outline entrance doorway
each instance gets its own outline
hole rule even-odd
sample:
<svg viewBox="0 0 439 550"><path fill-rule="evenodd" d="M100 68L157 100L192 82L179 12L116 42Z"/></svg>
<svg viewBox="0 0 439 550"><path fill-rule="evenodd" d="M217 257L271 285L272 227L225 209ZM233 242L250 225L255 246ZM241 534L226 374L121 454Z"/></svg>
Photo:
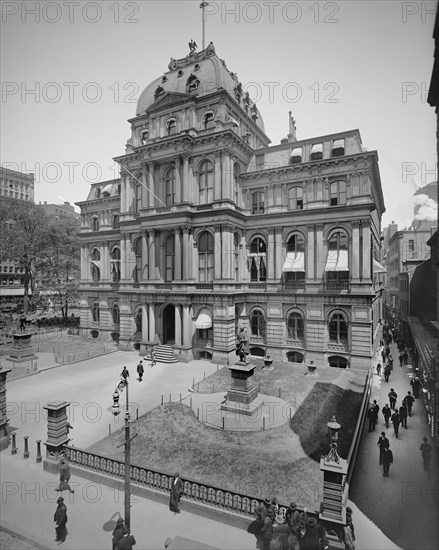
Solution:
<svg viewBox="0 0 439 550"><path fill-rule="evenodd" d="M163 344L175 344L175 309L174 305L170 304L164 308L163 313Z"/></svg>

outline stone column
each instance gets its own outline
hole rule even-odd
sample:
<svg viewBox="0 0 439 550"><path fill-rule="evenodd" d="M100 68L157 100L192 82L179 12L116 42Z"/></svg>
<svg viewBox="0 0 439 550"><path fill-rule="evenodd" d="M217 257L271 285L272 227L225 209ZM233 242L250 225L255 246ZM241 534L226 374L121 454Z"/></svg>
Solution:
<svg viewBox="0 0 439 550"><path fill-rule="evenodd" d="M316 275L315 266L316 268L316 259L315 236L315 227L312 223L311 225L307 225L307 240L306 269L306 277L308 280L315 279Z"/></svg>
<svg viewBox="0 0 439 550"><path fill-rule="evenodd" d="M194 177L193 176L193 159L189 156L188 163L188 192L189 202L192 203L196 202L195 199Z"/></svg>
<svg viewBox="0 0 439 550"><path fill-rule="evenodd" d="M182 191L181 170L181 158L176 156L175 163L175 203L179 204L182 200Z"/></svg>
<svg viewBox="0 0 439 550"><path fill-rule="evenodd" d="M222 177L223 183L222 188L223 192L222 193L222 198L224 199L228 198L232 198L230 191L230 159L227 153L222 155L222 171L223 179Z"/></svg>
<svg viewBox="0 0 439 550"><path fill-rule="evenodd" d="M371 237L370 220L365 219L361 221L362 230L363 244L362 250L363 260L362 264L363 266L363 270L362 274L363 278L369 280L372 278L371 275Z"/></svg>
<svg viewBox="0 0 439 550"><path fill-rule="evenodd" d="M182 276L182 272L181 265L182 261L181 238L180 229L178 226L174 231L174 239L175 255L174 262L175 260L174 273L174 280L181 280Z"/></svg>
<svg viewBox="0 0 439 550"><path fill-rule="evenodd" d="M175 345L177 346L181 346L182 342L181 333L181 313L180 308L182 307L178 304L176 304L175 307Z"/></svg>
<svg viewBox="0 0 439 550"><path fill-rule="evenodd" d="M190 305L183 305L183 346L191 347L192 343L191 344L192 330L192 322L190 309Z"/></svg>
<svg viewBox="0 0 439 550"><path fill-rule="evenodd" d="M221 158L221 153L217 153L215 156L214 173L214 200L220 200L222 197L222 187L221 183L222 181Z"/></svg>
<svg viewBox="0 0 439 550"><path fill-rule="evenodd" d="M157 277L156 271L155 252L155 229L149 229L148 231L149 265L149 279L154 281Z"/></svg>
<svg viewBox="0 0 439 550"><path fill-rule="evenodd" d="M182 190L182 201L184 202L188 202L189 200L189 159L188 155L184 155L183 158L183 167Z"/></svg>
<svg viewBox="0 0 439 550"><path fill-rule="evenodd" d="M148 340L149 332L148 319L148 315L146 309L147 306L143 305L141 306L142 316L142 338L143 342Z"/></svg>
<svg viewBox="0 0 439 550"><path fill-rule="evenodd" d="M282 269L284 261L283 254L282 240L283 232L283 227L275 227L275 267L276 265L275 274L275 279L280 280L282 276Z"/></svg>
<svg viewBox="0 0 439 550"><path fill-rule="evenodd" d="M360 220L354 220L351 222L352 228L352 244L351 267L351 275L352 279L359 279L360 273Z"/></svg>
<svg viewBox="0 0 439 550"><path fill-rule="evenodd" d="M153 304L149 304L149 340L152 341L154 340L156 334L155 313L155 305Z"/></svg>
<svg viewBox="0 0 439 550"><path fill-rule="evenodd" d="M149 279L148 266L148 250L147 233L144 229L142 232L141 240L142 238L141 244L142 242L142 265L141 280L144 281Z"/></svg>
<svg viewBox="0 0 439 550"><path fill-rule="evenodd" d="M183 280L187 280L189 277L189 273L191 258L189 252L189 240L190 226L182 226L183 237L182 256L183 263L182 276Z"/></svg>
<svg viewBox="0 0 439 550"><path fill-rule="evenodd" d="M268 235L267 258L267 274L268 280L273 280L274 278L274 235L275 227L268 227Z"/></svg>
<svg viewBox="0 0 439 550"><path fill-rule="evenodd" d="M215 235L214 233L214 279L218 280L222 278L222 268L221 245L222 240L221 237L221 225L218 224L214 226Z"/></svg>
<svg viewBox="0 0 439 550"><path fill-rule="evenodd" d="M155 190L155 177L154 179L155 173L154 175L155 169L155 163L150 161L148 165L149 169L148 174L149 187L149 191L148 195L149 195L148 203L150 207L154 207L155 205L155 196L154 198Z"/></svg>
<svg viewBox="0 0 439 550"><path fill-rule="evenodd" d="M44 444L46 445L46 458L44 461L44 470L58 473L58 462L60 454L63 450L63 446L69 443L68 429L67 408L70 403L63 401L49 402L44 408L47 412L47 440Z"/></svg>
<svg viewBox="0 0 439 550"><path fill-rule="evenodd" d="M6 383L7 375L13 369L6 369L4 368L0 370L0 451L4 450L9 446L10 440L10 435L8 431L8 426L9 420L7 417Z"/></svg>
<svg viewBox="0 0 439 550"><path fill-rule="evenodd" d="M315 228L316 232L316 270L315 275L318 280L320 280L323 278L325 270L326 254L326 250L324 247L323 236L323 232L324 224L316 224Z"/></svg>
<svg viewBox="0 0 439 550"><path fill-rule="evenodd" d="M121 280L127 279L126 274L127 268L126 264L127 260L127 245L126 241L127 237L126 235L121 235L120 247L121 253L121 260L120 264L121 270Z"/></svg>
<svg viewBox="0 0 439 550"><path fill-rule="evenodd" d="M247 253L245 236L244 231L240 238L239 249L239 257L238 261L239 265L238 272L239 275L237 283L247 282L248 279L247 274L248 272L246 263L247 261Z"/></svg>

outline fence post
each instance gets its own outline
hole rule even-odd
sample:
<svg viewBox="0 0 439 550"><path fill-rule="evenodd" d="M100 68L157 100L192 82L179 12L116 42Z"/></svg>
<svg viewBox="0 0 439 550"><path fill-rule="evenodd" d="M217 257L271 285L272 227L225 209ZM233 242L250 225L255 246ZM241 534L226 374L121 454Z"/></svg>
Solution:
<svg viewBox="0 0 439 550"><path fill-rule="evenodd" d="M28 446L28 442L29 436L24 436L24 452L23 456L25 459L29 458L30 454Z"/></svg>
<svg viewBox="0 0 439 550"><path fill-rule="evenodd" d="M163 405L164 400L163 393L161 396L161 405Z"/></svg>
<svg viewBox="0 0 439 550"><path fill-rule="evenodd" d="M111 436L111 424L109 424L109 436Z"/></svg>
<svg viewBox="0 0 439 550"><path fill-rule="evenodd" d="M181 404L182 399L182 395L180 392L180 399L179 400Z"/></svg>
<svg viewBox="0 0 439 550"><path fill-rule="evenodd" d="M37 440L36 445L37 443L37 450L36 461L37 463L41 463L42 459L41 450L41 440Z"/></svg>
<svg viewBox="0 0 439 550"><path fill-rule="evenodd" d="M197 419L199 419L199 408L197 408Z"/></svg>
<svg viewBox="0 0 439 550"><path fill-rule="evenodd" d="M17 454L16 437L16 432L12 433L12 443L11 454L13 455Z"/></svg>
<svg viewBox="0 0 439 550"><path fill-rule="evenodd" d="M281 389L279 386L279 398L281 398Z"/></svg>
<svg viewBox="0 0 439 550"><path fill-rule="evenodd" d="M265 417L263 417L263 428L261 429L265 430Z"/></svg>
<svg viewBox="0 0 439 550"><path fill-rule="evenodd" d="M222 428L224 431L225 427L225 418L223 415L222 420Z"/></svg>

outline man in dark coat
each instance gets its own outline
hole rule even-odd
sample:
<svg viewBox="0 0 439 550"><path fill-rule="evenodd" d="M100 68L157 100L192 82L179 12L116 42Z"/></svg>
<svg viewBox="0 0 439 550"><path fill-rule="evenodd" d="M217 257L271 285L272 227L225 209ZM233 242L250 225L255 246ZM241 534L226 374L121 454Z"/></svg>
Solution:
<svg viewBox="0 0 439 550"><path fill-rule="evenodd" d="M60 476L60 484L58 489L55 490L59 491L68 490L72 493L74 493L74 492L73 488L72 490L69 484L69 480L71 476L69 466L65 458L63 456L60 461L60 466L59 470Z"/></svg>
<svg viewBox="0 0 439 550"><path fill-rule="evenodd" d="M112 537L113 550L117 550L117 547L119 542L122 538L124 534L123 532L124 528L124 522L122 518L120 516L117 521L115 529L113 530Z"/></svg>
<svg viewBox="0 0 439 550"><path fill-rule="evenodd" d="M395 410L397 395L393 388L392 387L388 395L389 399L390 407L392 410Z"/></svg>
<svg viewBox="0 0 439 550"><path fill-rule="evenodd" d="M293 534L298 535L301 521L300 517L300 513L297 508L297 504L295 502L291 502L286 512L285 517L285 522L289 527Z"/></svg>
<svg viewBox="0 0 439 550"><path fill-rule="evenodd" d="M408 412L408 416L411 417L412 409L414 402L414 398L410 391L408 391L408 393L406 397L404 398L403 402L406 402L406 404Z"/></svg>
<svg viewBox="0 0 439 550"><path fill-rule="evenodd" d="M128 527L124 526L123 531L123 535L117 545L117 550L132 550L133 547L136 543L135 537L131 535L130 536Z"/></svg>
<svg viewBox="0 0 439 550"><path fill-rule="evenodd" d="M139 376L139 381L143 381L142 380L144 372L144 369L142 359L137 366L137 372Z"/></svg>
<svg viewBox="0 0 439 550"><path fill-rule="evenodd" d="M403 361L406 366L408 363L408 356L407 351L404 351L403 356Z"/></svg>
<svg viewBox="0 0 439 550"><path fill-rule="evenodd" d="M390 464L393 463L393 454L390 448L386 448L383 454L383 476L388 476L389 472Z"/></svg>
<svg viewBox="0 0 439 550"><path fill-rule="evenodd" d="M410 383L413 389L413 394L414 398L419 398L419 392L421 387L421 383L419 377L417 376L413 379L412 379Z"/></svg>
<svg viewBox="0 0 439 550"><path fill-rule="evenodd" d="M391 420L393 424L394 428L395 437L398 438L399 427L400 423L400 419L399 414L397 410L395 410L395 411L392 415Z"/></svg>
<svg viewBox="0 0 439 550"><path fill-rule="evenodd" d="M428 439L424 436L423 441L423 442L420 447L420 452L421 450L423 460L424 470L429 471L429 466L433 450L432 446L428 443Z"/></svg>
<svg viewBox="0 0 439 550"><path fill-rule="evenodd" d="M407 419L408 413L406 405L404 400L399 409L399 413L401 424L401 426L407 429Z"/></svg>
<svg viewBox="0 0 439 550"><path fill-rule="evenodd" d="M382 410L382 413L384 417L386 428L389 428L389 420L391 416L392 413L390 408L388 404L385 404L385 405Z"/></svg>
<svg viewBox="0 0 439 550"><path fill-rule="evenodd" d="M385 449L389 447L390 446L389 441L385 434L385 432L381 432L381 435L378 440L377 445L378 447L379 445L379 462L380 466L382 464L382 460Z"/></svg>
<svg viewBox="0 0 439 550"><path fill-rule="evenodd" d="M65 540L67 535L67 530L66 526L67 520L67 510L63 497L58 497L57 502L58 506L54 515L54 521L56 524L56 541L62 544Z"/></svg>
<svg viewBox="0 0 439 550"><path fill-rule="evenodd" d="M121 377L126 381L129 376L129 372L126 366L124 366L122 371L121 373Z"/></svg>
<svg viewBox="0 0 439 550"><path fill-rule="evenodd" d="M368 419L369 423L369 427L368 431L370 432L374 429L375 425L375 415L374 406L372 403L369 408L367 414Z"/></svg>
<svg viewBox="0 0 439 550"><path fill-rule="evenodd" d="M180 513L179 502L183 493L183 483L179 476L179 473L177 472L172 483L170 494L169 508L174 514Z"/></svg>
<svg viewBox="0 0 439 550"><path fill-rule="evenodd" d="M389 378L391 371L389 365L386 365L384 369L384 377L386 382L390 381L389 380Z"/></svg>

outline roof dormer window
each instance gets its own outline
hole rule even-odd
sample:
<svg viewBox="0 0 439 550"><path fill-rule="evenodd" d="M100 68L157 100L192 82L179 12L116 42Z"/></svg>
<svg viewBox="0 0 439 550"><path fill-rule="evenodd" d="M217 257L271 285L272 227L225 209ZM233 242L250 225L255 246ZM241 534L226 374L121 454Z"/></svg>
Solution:
<svg viewBox="0 0 439 550"><path fill-rule="evenodd" d="M323 157L323 144L321 143L317 143L312 146L312 148L310 156L310 160L312 161L321 160Z"/></svg>
<svg viewBox="0 0 439 550"><path fill-rule="evenodd" d="M176 134L177 130L176 118L171 118L167 120L166 125L167 133L168 137L170 135Z"/></svg>
<svg viewBox="0 0 439 550"><path fill-rule="evenodd" d="M345 153L345 146L344 139L340 139L334 141L332 149L332 157L343 156Z"/></svg>
<svg viewBox="0 0 439 550"><path fill-rule="evenodd" d="M290 158L290 164L297 164L302 162L302 147L293 149Z"/></svg>

